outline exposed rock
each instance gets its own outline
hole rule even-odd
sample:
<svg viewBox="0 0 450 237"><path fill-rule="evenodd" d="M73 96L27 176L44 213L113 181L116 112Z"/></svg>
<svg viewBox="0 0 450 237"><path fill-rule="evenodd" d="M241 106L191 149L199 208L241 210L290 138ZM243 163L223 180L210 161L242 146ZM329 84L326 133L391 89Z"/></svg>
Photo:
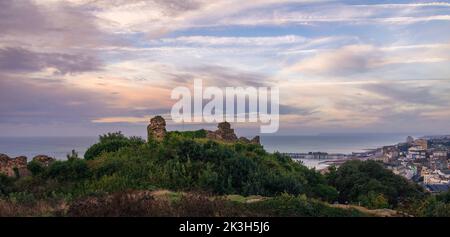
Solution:
<svg viewBox="0 0 450 237"><path fill-rule="evenodd" d="M235 133L234 134L234 129L231 129L231 127L230 123L226 122L223 122L218 124L218 130L214 131L215 132L208 131L207 138L212 139L214 139L229 142L234 142L238 140L238 139Z"/></svg>
<svg viewBox="0 0 450 237"><path fill-rule="evenodd" d="M249 139L245 137L241 137L239 138L239 142L246 143L255 144L260 145L260 136L256 136L250 140Z"/></svg>
<svg viewBox="0 0 450 237"><path fill-rule="evenodd" d="M18 157L14 158L10 158L6 155L4 154L0 154L0 173L10 177L16 177L16 175L22 176L26 176L30 174L29 173L27 167L27 157L23 156Z"/></svg>
<svg viewBox="0 0 450 237"><path fill-rule="evenodd" d="M55 161L55 159L54 158L44 155L40 155L36 156L31 160L39 163L43 166L46 167L51 166L49 165Z"/></svg>
<svg viewBox="0 0 450 237"><path fill-rule="evenodd" d="M256 136L250 141L252 144L256 144L260 145L261 144L260 141L260 136Z"/></svg>
<svg viewBox="0 0 450 237"><path fill-rule="evenodd" d="M225 121L226 122L219 123L218 126L219 130L228 131L228 130L232 130L231 128L231 124ZM233 131L234 133L234 130Z"/></svg>
<svg viewBox="0 0 450 237"><path fill-rule="evenodd" d="M167 132L166 129L166 123L164 118L160 116L156 116L150 120L150 123L147 128L148 134L148 140L155 139L159 141L163 139L164 139L165 136Z"/></svg>

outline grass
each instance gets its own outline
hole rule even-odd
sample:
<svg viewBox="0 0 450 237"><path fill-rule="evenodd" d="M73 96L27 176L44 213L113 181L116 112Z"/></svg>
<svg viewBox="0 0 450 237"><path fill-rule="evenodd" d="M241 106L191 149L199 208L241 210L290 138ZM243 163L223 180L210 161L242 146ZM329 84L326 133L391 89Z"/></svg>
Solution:
<svg viewBox="0 0 450 237"><path fill-rule="evenodd" d="M268 199L267 197L257 196L259 195L253 195L245 197L240 195L227 195L226 194L225 199L233 202L244 203L249 203L261 201Z"/></svg>

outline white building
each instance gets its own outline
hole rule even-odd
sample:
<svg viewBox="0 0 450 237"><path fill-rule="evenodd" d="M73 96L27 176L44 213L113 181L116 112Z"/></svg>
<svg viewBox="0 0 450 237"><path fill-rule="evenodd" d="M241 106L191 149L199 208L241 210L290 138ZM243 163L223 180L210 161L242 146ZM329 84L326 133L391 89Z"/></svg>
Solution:
<svg viewBox="0 0 450 237"><path fill-rule="evenodd" d="M407 158L412 160L421 159L426 159L426 149L425 151L422 147L416 146L414 146L408 149Z"/></svg>

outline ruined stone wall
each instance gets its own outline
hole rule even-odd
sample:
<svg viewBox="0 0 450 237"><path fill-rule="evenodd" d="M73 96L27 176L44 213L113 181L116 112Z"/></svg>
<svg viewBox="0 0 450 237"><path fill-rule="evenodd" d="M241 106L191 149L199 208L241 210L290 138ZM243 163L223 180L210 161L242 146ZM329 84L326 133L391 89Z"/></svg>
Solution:
<svg viewBox="0 0 450 237"><path fill-rule="evenodd" d="M47 167L51 165L50 164L54 162L55 160L54 158L44 155L37 155L39 156L35 156L32 160L32 161L40 163L43 167Z"/></svg>
<svg viewBox="0 0 450 237"><path fill-rule="evenodd" d="M215 131L208 131L207 138L230 142L234 142L238 140L238 139L234 131L234 129L231 129L231 125L227 122L223 122L218 124L218 129Z"/></svg>
<svg viewBox="0 0 450 237"><path fill-rule="evenodd" d="M230 123L226 122L218 123L218 129L215 131L211 131L207 130L207 138L210 139L222 141L227 142L235 142L239 141L239 142L255 144L260 144L260 138L261 137L257 136L250 140L244 137L238 138L235 133L234 129L232 129ZM150 120L150 123L147 128L148 134L148 140L155 139L161 141L165 136L167 132L166 129L166 123L163 117L157 116Z"/></svg>
<svg viewBox="0 0 450 237"><path fill-rule="evenodd" d="M156 116L150 120L150 123L147 128L148 136L148 140L155 139L159 141L161 141L165 136L167 132L166 129L166 123L163 117L159 116Z"/></svg>
<svg viewBox="0 0 450 237"><path fill-rule="evenodd" d="M238 141L244 143L260 144L260 137L256 135L253 139L249 140L248 138L244 137L237 138L236 134L235 133L233 128L232 130L230 123L226 122L223 122L218 124L218 130L214 131L208 131L207 138L212 139L228 142L236 142Z"/></svg>
<svg viewBox="0 0 450 237"><path fill-rule="evenodd" d="M16 170L18 171L18 175L21 176L25 176L29 174L27 167L27 157L22 156L14 158L11 158L4 154L0 154L0 173L10 177L15 177L16 175Z"/></svg>

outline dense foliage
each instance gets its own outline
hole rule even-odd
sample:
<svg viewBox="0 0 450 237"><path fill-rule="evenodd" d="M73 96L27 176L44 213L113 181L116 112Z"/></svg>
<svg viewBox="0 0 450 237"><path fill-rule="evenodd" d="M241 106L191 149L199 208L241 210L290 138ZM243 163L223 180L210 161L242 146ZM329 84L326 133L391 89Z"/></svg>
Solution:
<svg viewBox="0 0 450 237"><path fill-rule="evenodd" d="M259 145L238 143L226 144L204 139L192 138L192 134L173 133L160 143L154 142L137 147L125 148L113 153L108 153L98 157L92 164L91 174L97 179L106 182L115 182L134 183L132 187L144 187L153 186L175 190L200 190L218 194L266 195L271 196L285 192L293 194L306 194L312 197L322 197L327 200L332 200L338 196L336 190L326 184L326 180L318 173L303 166L280 154L269 154Z"/></svg>
<svg viewBox="0 0 450 237"><path fill-rule="evenodd" d="M9 194L11 187L13 182L12 179L2 174L0 174L0 197L4 196L8 194Z"/></svg>
<svg viewBox="0 0 450 237"><path fill-rule="evenodd" d="M113 152L120 150L121 148L133 146L137 146L141 145L146 142L140 138L136 137L132 137L128 138L124 136L120 131L115 133L110 133L103 135L99 137L99 143L95 144L88 149L85 153L84 157L86 160L90 160L102 154L102 153Z"/></svg>
<svg viewBox="0 0 450 237"><path fill-rule="evenodd" d="M330 185L334 186L339 192L339 201L342 202L358 203L369 208L395 208L401 203L406 203L423 198L424 193L421 187L399 176L384 168L380 163L373 161L361 161L355 160L353 161L348 161L337 169L332 169L327 176Z"/></svg>
<svg viewBox="0 0 450 237"><path fill-rule="evenodd" d="M77 200L93 197L102 197L117 193L124 193L130 190L155 190L166 189L179 192L196 193L206 193L215 197L232 194L245 196L256 195L269 198L263 201L242 205L226 203L231 211L243 211L235 215L304 216L358 216L362 214L358 211L332 207L327 203L357 204L371 209L392 208L417 216L450 216L450 194L432 196L427 194L418 186L384 168L381 164L373 161L349 161L337 168L331 168L329 173L323 175L313 169L309 169L302 165L279 153L269 154L260 145L244 143L224 143L207 139L205 129L191 132L171 132L161 141L152 140L147 142L135 137L128 138L120 133L111 133L101 136L98 143L89 148L84 160L73 150L66 161L56 161L46 168L37 162L31 162L27 165L33 176L17 178L10 178L0 175L0 213L2 205L17 208L18 212L30 213L20 205L44 207L42 202L57 207L59 202L76 204ZM169 213L191 211L190 204L150 202L146 207L148 212L139 212L135 215L147 215L149 211L164 212L161 205L172 209ZM223 203L213 201L211 208ZM185 202L198 202L197 197ZM96 210L87 210L83 215ZM201 213L209 213L209 209Z"/></svg>
<svg viewBox="0 0 450 237"><path fill-rule="evenodd" d="M296 217L354 217L363 216L366 215L354 209L344 209L332 207L321 202L316 201L307 199L305 196L296 196L285 194L273 198L265 200L266 201L252 203L246 208L253 210L259 210L264 213L268 214L268 216Z"/></svg>

